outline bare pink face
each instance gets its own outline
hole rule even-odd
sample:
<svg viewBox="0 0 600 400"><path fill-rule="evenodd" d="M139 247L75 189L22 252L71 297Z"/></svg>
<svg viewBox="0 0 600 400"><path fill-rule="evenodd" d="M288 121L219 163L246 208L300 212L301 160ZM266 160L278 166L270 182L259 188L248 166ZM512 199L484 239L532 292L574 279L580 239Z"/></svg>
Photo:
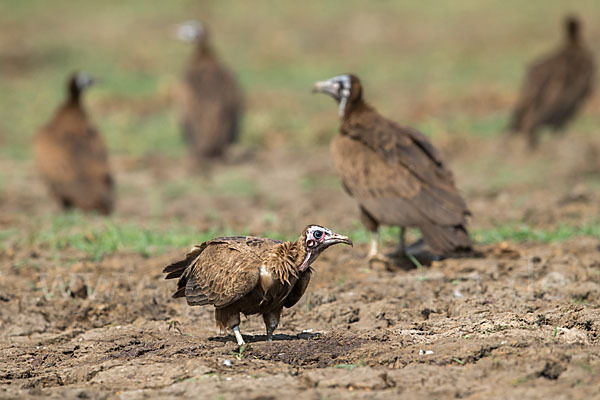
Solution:
<svg viewBox="0 0 600 400"><path fill-rule="evenodd" d="M332 235L335 233L328 229L317 225L313 225L308 228L306 235L306 247L309 249L315 248L324 243L327 237Z"/></svg>
<svg viewBox="0 0 600 400"><path fill-rule="evenodd" d="M336 233L327 228L317 225L309 225L306 229L305 242L307 253L305 259L299 267L300 272L306 270L310 265L318 256L321 252L330 246L335 244L342 243L352 245L352 241L347 237Z"/></svg>

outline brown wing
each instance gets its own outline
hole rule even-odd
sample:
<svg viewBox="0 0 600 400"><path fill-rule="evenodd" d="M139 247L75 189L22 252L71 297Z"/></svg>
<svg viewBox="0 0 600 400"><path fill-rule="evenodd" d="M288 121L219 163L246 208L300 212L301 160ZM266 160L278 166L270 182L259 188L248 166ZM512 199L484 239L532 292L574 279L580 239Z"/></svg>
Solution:
<svg viewBox="0 0 600 400"><path fill-rule="evenodd" d="M109 213L113 206L113 183L108 163L108 157L106 147L100 134L87 120L84 113L79 110L71 108L67 108L60 111L52 122L40 130L34 140L34 151L39 172L50 188L52 193L56 196L67 206L74 206L86 210L96 209L104 213Z"/></svg>
<svg viewBox="0 0 600 400"><path fill-rule="evenodd" d="M514 131L531 132L546 124L558 128L562 126L575 112L582 102L592 91L595 69L593 58L585 48L577 46L569 46L556 53L535 62L529 69L513 114L510 127Z"/></svg>
<svg viewBox="0 0 600 400"><path fill-rule="evenodd" d="M312 273L312 268L308 267L310 268L300 275L296 283L286 298L284 304L285 308L290 308L298 302L305 292L309 284Z"/></svg>
<svg viewBox="0 0 600 400"><path fill-rule="evenodd" d="M332 152L335 165L344 185L370 215L382 224L406 226L417 226L424 222L446 225L459 225L465 223L465 216L469 213L465 203L455 186L451 172L447 170L438 153L423 135L411 129L401 127L379 116L372 117L357 123L344 127L343 132L332 141Z"/></svg>
<svg viewBox="0 0 600 400"><path fill-rule="evenodd" d="M181 89L181 95L179 100L180 118L185 137L192 146L196 154L201 157L210 157L219 156L227 145L233 142L237 138L241 108L241 96L236 83L230 71L216 60L210 59L195 60L185 74Z"/></svg>
<svg viewBox="0 0 600 400"><path fill-rule="evenodd" d="M166 279L179 278L178 289L172 297L186 297L188 304L193 305L201 305L212 304L219 308L225 307L235 302L250 292L259 282L259 269L264 263L271 247L280 242L269 239L239 236L217 238L195 247L184 259L165 268L162 272L167 273Z"/></svg>

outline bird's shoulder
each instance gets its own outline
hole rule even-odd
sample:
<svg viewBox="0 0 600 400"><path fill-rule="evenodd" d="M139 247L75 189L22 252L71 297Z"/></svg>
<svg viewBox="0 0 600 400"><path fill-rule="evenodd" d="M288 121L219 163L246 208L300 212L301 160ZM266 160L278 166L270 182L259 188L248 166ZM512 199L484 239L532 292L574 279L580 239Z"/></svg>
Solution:
<svg viewBox="0 0 600 400"><path fill-rule="evenodd" d="M192 90L200 91L213 90L218 93L233 91L237 89L236 83L233 74L228 67L217 59L211 58L205 58L201 60L196 60L189 64L184 75L184 79Z"/></svg>
<svg viewBox="0 0 600 400"><path fill-rule="evenodd" d="M275 239L253 236L225 236L215 238L206 243L209 245L222 245L234 251L242 252L257 253L264 252L269 250L276 245L284 242Z"/></svg>
<svg viewBox="0 0 600 400"><path fill-rule="evenodd" d="M233 303L254 289L259 282L261 269L271 252L273 247L282 242L272 239L248 236L232 236L228 237L219 237L195 246L185 259L191 261L188 273L183 273L186 278L186 296L201 294L203 304L212 304L218 307L224 307Z"/></svg>
<svg viewBox="0 0 600 400"><path fill-rule="evenodd" d="M406 168L417 175L427 169L435 169L447 178L451 177L445 167L441 155L426 136L414 128L397 123L373 111L343 123L339 133L361 143L379 156L391 166Z"/></svg>
<svg viewBox="0 0 600 400"><path fill-rule="evenodd" d="M257 270L269 258L274 246L282 242L277 240L251 236L228 236L226 237L218 237L203 243L196 247L196 251L201 258L196 264L196 270L200 273L208 271L228 271Z"/></svg>

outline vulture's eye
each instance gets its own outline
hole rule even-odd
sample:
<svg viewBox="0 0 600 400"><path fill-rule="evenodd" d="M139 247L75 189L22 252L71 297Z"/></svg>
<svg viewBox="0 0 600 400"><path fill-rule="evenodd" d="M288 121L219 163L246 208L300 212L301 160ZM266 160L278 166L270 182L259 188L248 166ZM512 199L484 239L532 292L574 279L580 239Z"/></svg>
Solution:
<svg viewBox="0 0 600 400"><path fill-rule="evenodd" d="M319 230L318 230L313 233L314 238L318 240L322 238L323 234L323 232Z"/></svg>

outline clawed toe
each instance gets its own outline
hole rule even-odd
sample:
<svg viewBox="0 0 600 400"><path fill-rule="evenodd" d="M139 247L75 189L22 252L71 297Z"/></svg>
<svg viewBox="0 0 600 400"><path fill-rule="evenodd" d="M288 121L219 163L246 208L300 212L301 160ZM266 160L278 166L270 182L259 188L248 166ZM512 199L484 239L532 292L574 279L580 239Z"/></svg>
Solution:
<svg viewBox="0 0 600 400"><path fill-rule="evenodd" d="M370 268L374 268L377 264L381 264L387 269L389 269L391 262L390 258L382 254L378 253L377 254L371 255L368 256L368 260L369 266Z"/></svg>

